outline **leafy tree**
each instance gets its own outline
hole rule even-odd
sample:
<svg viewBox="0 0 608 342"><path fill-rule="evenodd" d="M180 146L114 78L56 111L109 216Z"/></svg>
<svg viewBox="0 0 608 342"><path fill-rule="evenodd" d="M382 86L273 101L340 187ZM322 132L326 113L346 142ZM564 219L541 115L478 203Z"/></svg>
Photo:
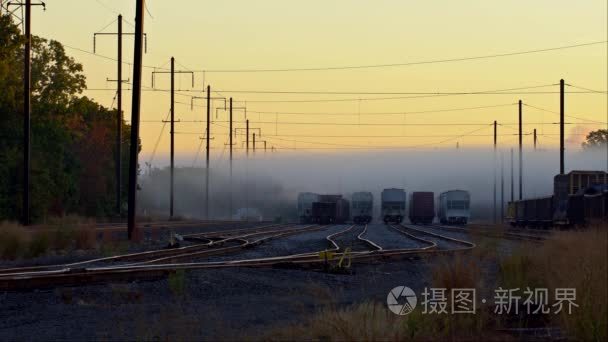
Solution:
<svg viewBox="0 0 608 342"><path fill-rule="evenodd" d="M74 213L90 216L106 216L113 213L115 200L114 159L115 123L117 112L104 107L86 97L80 96L86 85L83 67L67 54L61 43L34 36L32 40L32 104L31 127L31 218L40 220L48 216ZM0 15L0 219L17 219L22 211L23 157L23 101L23 37L8 15ZM123 121L123 165L128 168L127 150L129 146L130 126ZM123 171L124 178L125 190L128 179Z"/></svg>
<svg viewBox="0 0 608 342"><path fill-rule="evenodd" d="M588 149L594 149L602 147L605 147L608 141L608 129L598 129L600 130L593 131L588 134L586 138L586 141L582 143L583 148Z"/></svg>

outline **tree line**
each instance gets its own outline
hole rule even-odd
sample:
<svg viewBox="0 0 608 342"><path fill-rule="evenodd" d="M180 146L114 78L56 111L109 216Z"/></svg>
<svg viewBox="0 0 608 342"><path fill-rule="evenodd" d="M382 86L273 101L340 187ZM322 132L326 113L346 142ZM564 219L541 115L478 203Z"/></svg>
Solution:
<svg viewBox="0 0 608 342"><path fill-rule="evenodd" d="M34 222L44 221L48 217L70 214L99 217L115 216L115 146L117 110L105 107L82 94L86 87L86 78L81 64L68 55L60 42L32 36L31 157L31 217ZM14 220L19 218L22 212L23 184L23 69L23 53L24 37L9 15L0 15L0 220ZM126 202L126 192L128 181L128 152L130 144L130 127L123 120L122 131L123 198Z"/></svg>

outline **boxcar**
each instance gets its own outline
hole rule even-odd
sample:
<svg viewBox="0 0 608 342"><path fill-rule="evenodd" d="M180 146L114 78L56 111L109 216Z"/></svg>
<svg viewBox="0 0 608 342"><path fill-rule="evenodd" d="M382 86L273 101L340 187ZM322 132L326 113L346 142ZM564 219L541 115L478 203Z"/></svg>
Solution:
<svg viewBox="0 0 608 342"><path fill-rule="evenodd" d="M409 219L412 224L431 224L433 220L435 215L434 202L434 196L433 192L415 192L411 194L409 204Z"/></svg>

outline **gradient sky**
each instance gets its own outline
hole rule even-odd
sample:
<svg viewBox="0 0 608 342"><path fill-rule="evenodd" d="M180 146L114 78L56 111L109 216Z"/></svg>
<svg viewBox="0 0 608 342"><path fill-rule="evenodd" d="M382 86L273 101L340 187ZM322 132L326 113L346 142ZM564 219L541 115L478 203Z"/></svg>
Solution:
<svg viewBox="0 0 608 342"><path fill-rule="evenodd" d="M175 56L179 70L292 68L399 63L465 57L539 49L608 40L606 0L572 1L559 0L467 1L440 0L432 1L326 1L253 1L149 0L145 26L149 44L144 65L168 67L170 56ZM353 70L243 73L197 72L193 90L188 75L177 77L177 88L183 90L176 98L176 117L183 120L203 120L205 101L197 99L195 111L190 111L190 95L204 96L199 91L208 84L225 96L234 96L236 106L247 106L252 127L260 127L270 146L318 151L343 150L371 146L414 146L425 144L435 147L453 148L457 142L463 147L492 144L492 121L498 120L501 147L516 144L517 101L553 111L559 111L559 94L515 94L450 96L367 101L371 97L384 97L388 95L314 95L230 93L234 90L389 92L468 92L556 84L563 77L570 84L603 91L607 89L607 48L604 44L525 55L447 63ZM46 13L36 7L33 13L33 34L61 41L68 46L93 51L93 35L122 13L128 22L134 22L134 0L63 0L47 2ZM161 131L162 123L170 107L168 92L144 92L143 96L142 121L141 137L143 143L142 160L147 160ZM84 65L89 89L115 88L106 78L115 78L115 62L68 48L67 52ZM566 96L566 114L605 123L608 107L606 94L572 94ZM559 143L556 114L524 106L525 133L538 128L540 146L550 148ZM204 130L204 122L190 123L176 123L176 132L193 134L176 134L178 158L182 165L190 165ZM213 110L212 154L221 153L227 140L227 112ZM568 117L569 148L578 148L585 132L604 126ZM356 113L421 111L505 104L500 107L464 111L399 115L360 115ZM97 54L113 57L117 54L115 37L103 37L98 39ZM368 126L288 125L287 122L386 123L392 126ZM110 89L84 92L104 105L110 106L114 92ZM254 101L278 100L343 99L362 98L356 101L299 103L271 103ZM488 126L404 126L403 123L468 123ZM165 156L169 149L168 126L162 135L157 154ZM132 37L125 37L124 61L132 61ZM286 115L284 112L351 113L356 115ZM156 88L169 89L169 75L158 75ZM125 115L129 120L131 92L124 91ZM151 87L151 69L144 69L143 85ZM235 111L236 127L242 127L243 113ZM369 137L349 138L310 137L315 136L347 135ZM474 136L463 138L450 137L479 129ZM555 85L528 91L558 91ZM131 78L131 67L125 67L125 77ZM114 22L103 32L115 32ZM132 33L133 27L125 22L124 30ZM525 136L525 143L530 146L533 137ZM273 112L278 114L256 114L251 111ZM217 101L213 105L223 107L223 102ZM370 137L387 134L394 137Z"/></svg>

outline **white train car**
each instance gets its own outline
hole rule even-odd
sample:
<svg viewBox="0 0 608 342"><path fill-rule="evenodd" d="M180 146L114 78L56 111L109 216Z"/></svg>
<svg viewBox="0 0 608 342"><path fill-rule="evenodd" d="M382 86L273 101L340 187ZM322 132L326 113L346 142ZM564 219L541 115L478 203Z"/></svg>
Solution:
<svg viewBox="0 0 608 342"><path fill-rule="evenodd" d="M403 189L393 188L384 189L381 194L381 210L382 220L386 223L392 222L397 223L401 223L405 217L406 195L405 191Z"/></svg>
<svg viewBox="0 0 608 342"><path fill-rule="evenodd" d="M373 196L371 192L356 192L352 194L351 205L351 210L353 222L356 224L366 224L372 221L373 202Z"/></svg>
<svg viewBox="0 0 608 342"><path fill-rule="evenodd" d="M308 192L298 193L297 208L298 216L300 223L312 223L312 206L313 202L319 202L319 195L315 193Z"/></svg>
<svg viewBox="0 0 608 342"><path fill-rule="evenodd" d="M470 195L468 191L460 190L452 190L441 193L438 200L438 215L439 219L442 224L455 224L466 225L470 218Z"/></svg>

